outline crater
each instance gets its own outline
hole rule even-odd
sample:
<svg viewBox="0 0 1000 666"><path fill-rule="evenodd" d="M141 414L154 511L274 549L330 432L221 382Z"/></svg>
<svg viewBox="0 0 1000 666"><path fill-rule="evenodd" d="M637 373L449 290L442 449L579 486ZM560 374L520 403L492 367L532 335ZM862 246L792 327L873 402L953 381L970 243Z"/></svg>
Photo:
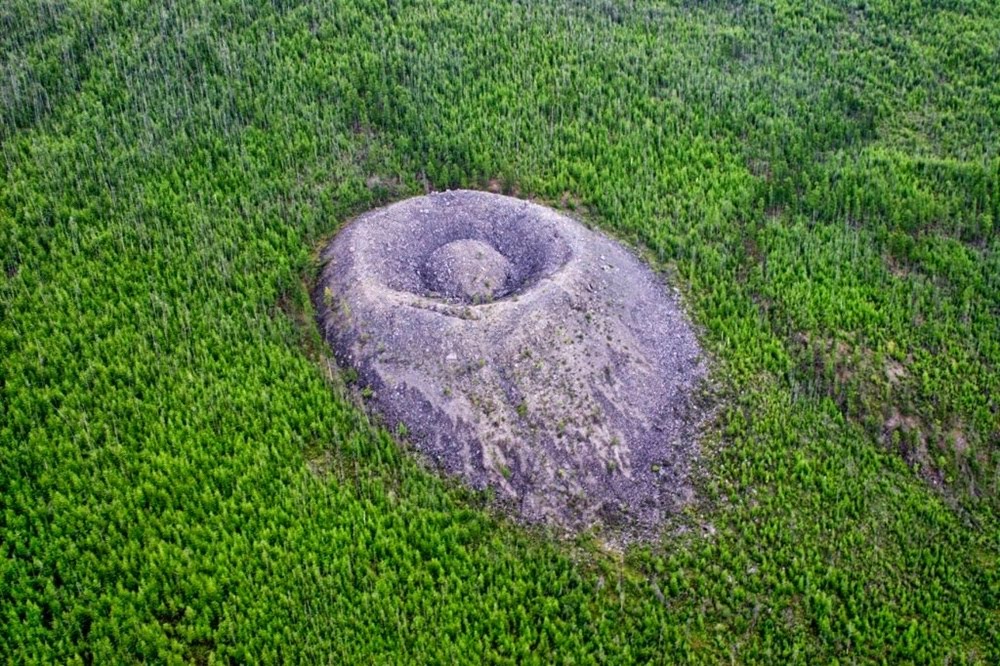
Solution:
<svg viewBox="0 0 1000 666"><path fill-rule="evenodd" d="M474 191L453 191L412 198L367 213L348 223L323 251L323 268L315 293L318 322L339 363L356 370L374 409L391 429L404 423L414 446L431 464L477 488L493 488L496 499L526 521L545 523L571 531L608 526L627 536L649 536L693 499L691 476L697 457L697 435L702 419L693 399L706 375L706 364L690 324L668 284L622 245L551 209L509 197Z"/></svg>

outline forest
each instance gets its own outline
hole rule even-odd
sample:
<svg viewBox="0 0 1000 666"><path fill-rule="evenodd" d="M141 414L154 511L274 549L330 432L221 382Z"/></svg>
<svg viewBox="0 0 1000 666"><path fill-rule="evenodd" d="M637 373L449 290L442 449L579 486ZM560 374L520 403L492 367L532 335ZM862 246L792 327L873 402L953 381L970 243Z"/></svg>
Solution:
<svg viewBox="0 0 1000 666"><path fill-rule="evenodd" d="M1000 9L994 0L430 0L4 0L0 5L0 661L8 663L787 663L998 664L1000 653ZM587 532L569 540L511 519L488 496L435 473L410 452L405 435L369 414L349 373L331 369L310 299L320 247L354 215L409 196L460 187L496 191L554 206L630 244L679 288L711 362L718 406L703 437L696 501L664 527L662 539L614 551Z"/></svg>

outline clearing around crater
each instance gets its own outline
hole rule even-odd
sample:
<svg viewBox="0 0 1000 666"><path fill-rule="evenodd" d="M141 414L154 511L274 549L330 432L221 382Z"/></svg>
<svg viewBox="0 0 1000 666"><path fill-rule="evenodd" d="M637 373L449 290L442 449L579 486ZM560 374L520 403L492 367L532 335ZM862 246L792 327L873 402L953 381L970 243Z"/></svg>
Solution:
<svg viewBox="0 0 1000 666"><path fill-rule="evenodd" d="M620 244L551 209L514 198L474 191L452 191L408 199L364 214L347 225L326 248L316 297L320 327L341 363L354 368L370 389L373 406L391 427L404 423L416 448L442 468L477 488L491 487L525 519L574 530L603 525L634 533L654 533L663 520L693 498L689 474L697 453L696 433L700 420L692 398L706 375L706 365L691 327L665 281Z"/></svg>

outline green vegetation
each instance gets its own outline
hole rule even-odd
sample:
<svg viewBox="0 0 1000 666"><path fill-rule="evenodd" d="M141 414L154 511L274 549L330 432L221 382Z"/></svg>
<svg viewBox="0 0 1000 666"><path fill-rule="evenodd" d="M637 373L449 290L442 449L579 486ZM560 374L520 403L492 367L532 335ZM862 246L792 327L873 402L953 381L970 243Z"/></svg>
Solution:
<svg viewBox="0 0 1000 666"><path fill-rule="evenodd" d="M0 13L0 660L16 662L469 662L1000 663L1000 15L993 0L846 0L735 2L421 2L338 0L4 0ZM458 185L497 188L558 203L643 248L676 278L716 360L725 398L706 451L702 499L660 543L610 555L585 538L569 545L511 525L485 508L488 499L430 475L348 399L341 377L326 371L308 297L317 246L351 214L397 197Z"/></svg>

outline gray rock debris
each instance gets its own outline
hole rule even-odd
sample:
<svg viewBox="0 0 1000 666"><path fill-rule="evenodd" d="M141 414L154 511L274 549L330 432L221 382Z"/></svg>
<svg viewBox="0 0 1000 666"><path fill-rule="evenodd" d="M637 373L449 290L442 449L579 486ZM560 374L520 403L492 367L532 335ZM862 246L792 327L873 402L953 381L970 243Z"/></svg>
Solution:
<svg viewBox="0 0 1000 666"><path fill-rule="evenodd" d="M697 415L691 397L707 371L691 327L665 283L621 245L550 209L517 199L475 191L453 191L409 199L359 216L340 232L323 253L324 266L316 294L319 322L340 363L351 366L373 391L372 404L390 426L405 423L415 446L444 470L479 488L490 486L524 518L576 531L601 524L631 533L655 533L662 520L693 499L689 476L696 450Z"/></svg>

